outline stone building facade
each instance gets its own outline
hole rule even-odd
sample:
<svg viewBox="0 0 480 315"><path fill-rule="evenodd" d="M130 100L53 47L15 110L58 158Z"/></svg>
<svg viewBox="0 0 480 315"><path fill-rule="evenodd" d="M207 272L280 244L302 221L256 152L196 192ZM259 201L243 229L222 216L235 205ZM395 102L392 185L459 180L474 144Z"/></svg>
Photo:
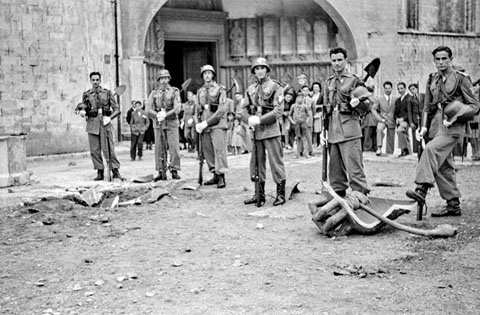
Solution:
<svg viewBox="0 0 480 315"><path fill-rule="evenodd" d="M353 72L364 76L363 68L374 58L381 58L381 67L375 78L370 80L380 91L381 83L386 80L397 82L419 82L423 91L428 73L434 71L431 52L437 45L450 45L455 53L454 64L462 65L475 80L480 76L479 62L480 5L474 0L283 0L271 1L249 0L162 0L142 1L120 0L0 0L0 134L27 133L27 155L40 155L88 150L85 122L72 111L80 100L82 92L90 87L88 75L91 71L100 71L103 75L103 86L112 89L116 86L114 22L114 5L118 10L119 83L128 86L125 94L121 97L122 117L116 124L119 136L128 137L129 129L124 117L132 99L144 100L156 83L156 75L160 69L167 68L172 74L172 85L179 86L188 78L192 78L191 90L201 85L200 66L210 62L217 70L219 82L230 88L234 77L243 88L252 80L250 69L251 60L258 56L266 56L272 66L272 76L285 83L294 80L300 74L307 74L311 81L323 81L330 73L328 50L337 45L347 48Z"/></svg>

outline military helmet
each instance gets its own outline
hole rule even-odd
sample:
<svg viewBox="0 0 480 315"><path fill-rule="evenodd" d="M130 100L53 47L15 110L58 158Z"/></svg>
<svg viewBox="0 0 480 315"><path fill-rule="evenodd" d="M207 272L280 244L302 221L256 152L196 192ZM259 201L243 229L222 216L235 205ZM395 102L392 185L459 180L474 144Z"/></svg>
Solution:
<svg viewBox="0 0 480 315"><path fill-rule="evenodd" d="M206 71L211 71L215 77L216 73L213 67L213 66L207 64L207 65L202 66L200 72L201 70L201 74L203 77L203 73Z"/></svg>
<svg viewBox="0 0 480 315"><path fill-rule="evenodd" d="M160 78L165 77L171 78L169 71L165 69L161 70L160 69L157 79L157 82Z"/></svg>
<svg viewBox="0 0 480 315"><path fill-rule="evenodd" d="M254 74L255 74L254 69L259 66L263 66L267 68L267 72L271 72L269 71L271 70L267 63L267 60L265 58L261 57L258 57L254 62L251 68L251 73Z"/></svg>
<svg viewBox="0 0 480 315"><path fill-rule="evenodd" d="M444 115L447 117L448 121L452 123L456 121L462 122L466 122L472 120L473 118L477 113L474 108L459 101L455 100L454 101L448 104L444 109Z"/></svg>
<svg viewBox="0 0 480 315"><path fill-rule="evenodd" d="M371 96L372 94L366 87L362 86L357 86L352 92L352 97L359 99L361 101Z"/></svg>

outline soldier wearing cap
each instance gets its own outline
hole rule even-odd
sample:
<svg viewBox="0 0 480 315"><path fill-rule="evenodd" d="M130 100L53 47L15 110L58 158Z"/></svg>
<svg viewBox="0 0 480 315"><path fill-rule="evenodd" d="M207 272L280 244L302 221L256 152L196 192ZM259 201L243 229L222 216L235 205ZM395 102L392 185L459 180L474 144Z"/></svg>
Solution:
<svg viewBox="0 0 480 315"><path fill-rule="evenodd" d="M115 153L111 120L120 115L120 110L111 91L101 87L101 74L98 72L93 72L89 75L92 88L83 93L82 101L83 105L83 109L78 113L87 120L86 130L88 134L88 138L91 156L94 167L97 171L97 176L93 179L96 181L104 179L104 168L101 151L108 151L107 153L110 157L110 161L112 169L113 177L123 180L119 172L120 164ZM100 129L102 124L105 128L105 132L108 143L107 148L101 148ZM102 116L102 121L99 120Z"/></svg>
<svg viewBox="0 0 480 315"><path fill-rule="evenodd" d="M211 65L205 65L200 69L204 84L197 92L198 103L196 114L198 121L196 125L196 130L202 138L202 145L203 155L207 163L209 170L213 175L211 179L205 182L204 185L217 185L217 189L226 187L225 174L228 170L227 157L226 135L227 127L226 117L227 113L226 104L226 88L214 81L216 73L214 69Z"/></svg>
<svg viewBox="0 0 480 315"><path fill-rule="evenodd" d="M425 101L423 108L421 127L416 130L417 140L421 141L422 137L428 132L430 140L427 144L417 166L415 181L417 185L416 190L408 190L406 193L409 198L413 199L419 203L424 204L428 190L437 184L440 195L446 201L446 205L440 212L434 212L430 215L435 217L446 216L456 216L461 215L460 200L461 195L456 183L455 170L452 153L460 137L469 136L470 132L468 121L473 119L474 115L479 112L480 104L472 89L472 84L468 76L452 68L453 52L448 46L438 46L432 53L435 65L438 71L429 75L426 88ZM429 128L427 119L434 115Z"/></svg>
<svg viewBox="0 0 480 315"><path fill-rule="evenodd" d="M163 164L168 162L161 159L162 147L168 145L168 152L170 156L168 169L170 170L173 179L180 179L178 172L180 168L179 128L179 124L178 115L181 109L181 102L179 89L174 87L170 86L169 82L171 78L168 70L160 70L157 80L159 83L159 87L151 92L147 100L146 111L154 121L154 125L155 147L154 151L155 155L155 168L158 172L158 176L154 178L155 181L168 179L165 173L163 175ZM162 131L166 137L160 137ZM167 143L162 143L161 138Z"/></svg>
<svg viewBox="0 0 480 315"><path fill-rule="evenodd" d="M245 98L240 111L241 119L254 129L254 141L250 163L250 173L252 180L255 180L255 166L257 166L259 176L260 188L252 198L244 201L245 204L253 204L257 202L257 193L262 206L265 202L266 159L268 153L270 167L273 179L277 187L276 198L272 205L277 206L285 203L285 190L286 178L281 140L281 136L279 122L283 113L283 89L279 82L273 80L266 74L271 71L265 58L257 58L251 68L251 73L256 76L257 81L249 86L245 94Z"/></svg>
<svg viewBox="0 0 480 315"><path fill-rule="evenodd" d="M346 190L350 187L353 191L357 191L367 195L370 191L367 187L367 182L363 167L363 161L361 143L362 132L360 122L360 113L368 108L369 102L368 97L371 95L365 87L361 79L348 71L346 67L347 63L347 52L344 48L338 47L330 50L330 58L334 74L327 79L325 83L324 104L326 104L328 119L327 123L329 150L330 159L328 168L331 187L343 198L346 194Z"/></svg>

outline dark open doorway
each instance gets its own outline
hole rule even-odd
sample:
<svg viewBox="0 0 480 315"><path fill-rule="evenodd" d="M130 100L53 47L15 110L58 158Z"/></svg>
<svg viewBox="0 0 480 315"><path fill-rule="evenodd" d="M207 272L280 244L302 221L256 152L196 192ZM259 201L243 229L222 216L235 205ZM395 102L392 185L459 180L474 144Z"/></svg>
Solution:
<svg viewBox="0 0 480 315"><path fill-rule="evenodd" d="M186 79L191 78L192 80L188 90L195 91L204 84L203 83L200 73L201 65L210 64L216 69L215 46L215 42L195 42L173 41L165 41L165 67L170 73L172 77L170 82L172 86L180 88L182 84Z"/></svg>

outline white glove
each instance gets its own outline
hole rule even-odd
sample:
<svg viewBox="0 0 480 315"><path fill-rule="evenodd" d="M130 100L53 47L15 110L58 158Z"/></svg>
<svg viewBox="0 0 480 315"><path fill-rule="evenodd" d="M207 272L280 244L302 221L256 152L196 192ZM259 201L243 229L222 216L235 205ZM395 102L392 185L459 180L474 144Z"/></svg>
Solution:
<svg viewBox="0 0 480 315"><path fill-rule="evenodd" d="M104 126L108 125L111 121L111 118L107 116L104 116L103 119L103 124Z"/></svg>
<svg viewBox="0 0 480 315"><path fill-rule="evenodd" d="M360 100L357 98L352 98L350 102L350 104L352 107L353 108L357 107L360 103Z"/></svg>
<svg viewBox="0 0 480 315"><path fill-rule="evenodd" d="M421 141L423 138L423 137L427 131L427 128L425 127L420 127L422 128L417 128L416 132L415 133L415 134L417 141Z"/></svg>
<svg viewBox="0 0 480 315"><path fill-rule="evenodd" d="M449 127L453 124L453 122L449 122L448 119L445 118L443 121L443 125L448 128Z"/></svg>
<svg viewBox="0 0 480 315"><path fill-rule="evenodd" d="M77 113L83 118L85 118L86 114L86 111L85 110L81 110Z"/></svg>
<svg viewBox="0 0 480 315"><path fill-rule="evenodd" d="M260 124L260 118L257 116L250 116L248 120L248 123L250 127L254 127Z"/></svg>
<svg viewBox="0 0 480 315"><path fill-rule="evenodd" d="M208 127L208 125L206 121L202 121L201 123L196 124L196 129L197 133L202 133L204 129Z"/></svg>
<svg viewBox="0 0 480 315"><path fill-rule="evenodd" d="M323 146L327 144L328 144L328 132L323 133L323 131L320 135L320 141L322 146Z"/></svg>
<svg viewBox="0 0 480 315"><path fill-rule="evenodd" d="M158 112L156 117L157 117L158 122L163 122L161 121L165 120L166 116L166 112L164 110L160 110L162 111Z"/></svg>

